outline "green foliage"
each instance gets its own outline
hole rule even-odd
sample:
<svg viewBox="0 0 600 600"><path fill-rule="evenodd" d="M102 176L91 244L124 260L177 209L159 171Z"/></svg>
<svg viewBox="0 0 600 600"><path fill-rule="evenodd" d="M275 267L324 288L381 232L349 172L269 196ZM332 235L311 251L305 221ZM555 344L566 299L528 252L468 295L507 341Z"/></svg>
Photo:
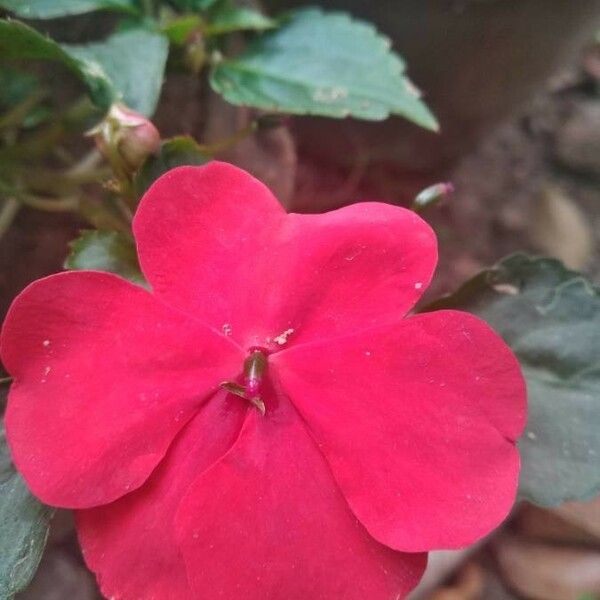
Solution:
<svg viewBox="0 0 600 600"><path fill-rule="evenodd" d="M136 194L141 197L154 181L171 169L179 166L188 165L200 165L205 163L211 158L197 143L194 139L188 136L178 136L163 142L159 153L155 156L151 156L142 167L136 176L135 181Z"/></svg>
<svg viewBox="0 0 600 600"><path fill-rule="evenodd" d="M213 69L210 80L212 87L228 101L234 104L252 106L266 110L337 117L352 116L369 120L382 120L393 114L400 115L426 128L437 129L437 122L404 74L405 66L401 58L390 50L390 41L378 33L370 24L353 19L345 13L329 12L325 13L318 9L305 9L294 12L276 30L260 35L239 57L224 60Z"/></svg>
<svg viewBox="0 0 600 600"><path fill-rule="evenodd" d="M223 34L235 31L244 30L254 30L258 31L263 30L270 29L276 26L276 21L265 16L259 12L245 7L237 7L226 4L218 5L215 10L209 12L209 21L205 31L209 34Z"/></svg>
<svg viewBox="0 0 600 600"><path fill-rule="evenodd" d="M37 77L29 73L5 66L0 65L0 131L17 127L28 129L35 127L49 120L52 116L52 110L46 99L45 91Z"/></svg>
<svg viewBox="0 0 600 600"><path fill-rule="evenodd" d="M53 511L39 502L29 491L20 475L16 472L11 462L3 426L0 422L0 600L7 600L26 587L35 573L45 546L48 530L48 525Z"/></svg>
<svg viewBox="0 0 600 600"><path fill-rule="evenodd" d="M36 91L39 84L38 80L34 75L4 66L0 64L0 110L5 110L24 101L29 96Z"/></svg>
<svg viewBox="0 0 600 600"><path fill-rule="evenodd" d="M145 285L145 280L140 269L133 239L118 231L104 231L89 230L81 232L78 238L70 243L70 253L65 262L65 268L72 270L96 270L114 273L137 284Z"/></svg>
<svg viewBox="0 0 600 600"><path fill-rule="evenodd" d="M116 92L99 64L80 60L68 52L66 48L39 33L25 24L15 21L8 21L0 20L0 55L5 59L27 59L48 60L60 62L81 79L88 89L90 96L94 103L102 108L107 109L115 98Z"/></svg>
<svg viewBox="0 0 600 600"><path fill-rule="evenodd" d="M427 309L454 308L469 311L486 320L511 346L521 363L528 387L529 416L527 429L519 444L522 457L520 493L522 497L542 505L554 505L567 500L581 500L594 497L600 490L600 370L600 292L580 275L567 269L556 259L532 258L519 254L505 259L493 268L485 271L463 285L456 293L433 304Z"/></svg>
<svg viewBox="0 0 600 600"><path fill-rule="evenodd" d="M179 8L184 11L205 11L212 7L212 6L216 4L221 0L173 0L173 4L174 4Z"/></svg>
<svg viewBox="0 0 600 600"><path fill-rule="evenodd" d="M159 98L168 52L168 41L165 36L144 28L130 28L124 31L116 33L101 42L78 46L69 46L68 50L70 54L88 64L100 65L105 75L121 101L131 108L147 116L154 112Z"/></svg>
<svg viewBox="0 0 600 600"><path fill-rule="evenodd" d="M189 14L180 16L169 21L163 28L163 32L168 38L171 43L179 45L183 45L187 40L191 33L200 29L203 25L203 20L199 15L193 14Z"/></svg>
<svg viewBox="0 0 600 600"><path fill-rule="evenodd" d="M25 24L15 21L1 21L0 22L0 55L6 59L27 59L48 60L60 62L74 73L85 85L92 101L103 111L107 110L114 101L123 100L133 109L148 115L152 113L157 103L168 51L168 42L162 35L141 28L115 33L102 42L85 45L61 45L44 36Z"/></svg>
<svg viewBox="0 0 600 600"><path fill-rule="evenodd" d="M81 14L104 9L128 12L136 12L136 5L135 0L0 0L0 8L8 10L23 18L36 19L46 19Z"/></svg>

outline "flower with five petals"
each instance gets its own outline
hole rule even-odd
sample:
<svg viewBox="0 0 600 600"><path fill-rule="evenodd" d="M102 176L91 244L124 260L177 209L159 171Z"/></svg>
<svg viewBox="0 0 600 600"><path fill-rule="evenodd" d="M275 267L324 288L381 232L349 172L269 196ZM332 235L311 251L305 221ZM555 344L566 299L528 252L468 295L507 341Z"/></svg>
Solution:
<svg viewBox="0 0 600 600"><path fill-rule="evenodd" d="M321 215L287 214L263 184L231 165L214 162L205 166L177 168L162 176L143 197L133 225L141 264L151 292L105 272L66 272L34 282L13 302L1 333L2 360L14 378L6 414L7 435L16 465L37 497L52 505L75 509L77 527L86 562L97 575L104 594L116 600L234 600L389 600L403 598L421 577L428 549L463 547L488 533L505 518L514 501L520 465L515 442L524 427L526 409L524 384L517 361L503 341L483 322L463 312L443 311L406 316L431 280L437 259L436 240L431 228L417 215L402 208L374 202L360 203Z"/></svg>

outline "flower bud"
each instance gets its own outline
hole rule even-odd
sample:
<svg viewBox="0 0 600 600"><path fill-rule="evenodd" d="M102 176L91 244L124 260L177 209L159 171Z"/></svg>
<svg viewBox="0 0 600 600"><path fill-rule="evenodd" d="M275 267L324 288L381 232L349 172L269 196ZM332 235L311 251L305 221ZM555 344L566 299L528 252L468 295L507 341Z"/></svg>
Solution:
<svg viewBox="0 0 600 600"><path fill-rule="evenodd" d="M206 63L207 56L204 38L201 31L195 30L189 37L186 43L185 50L185 61L190 70L195 74L199 74Z"/></svg>
<svg viewBox="0 0 600 600"><path fill-rule="evenodd" d="M151 121L142 115L121 104L113 104L105 119L96 127L90 133L94 138L99 149L108 159L115 169L123 170L128 173L136 171L145 161L151 155L156 153L160 146L160 134Z"/></svg>
<svg viewBox="0 0 600 600"><path fill-rule="evenodd" d="M449 182L435 184L421 191L415 198L412 205L412 210L419 212L426 208L434 205L447 198L454 193L454 185Z"/></svg>

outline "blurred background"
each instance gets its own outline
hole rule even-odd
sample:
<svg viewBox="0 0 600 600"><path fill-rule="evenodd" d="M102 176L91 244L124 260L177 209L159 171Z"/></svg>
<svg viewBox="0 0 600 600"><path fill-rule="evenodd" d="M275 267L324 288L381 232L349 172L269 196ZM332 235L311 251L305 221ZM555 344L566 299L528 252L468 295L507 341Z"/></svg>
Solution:
<svg viewBox="0 0 600 600"><path fill-rule="evenodd" d="M441 122L441 134L430 133L398 118L379 123L295 117L286 128L260 132L222 155L266 180L289 210L322 211L362 199L378 199L407 205L419 190L442 179L452 181L457 191L449 200L425 213L439 234L441 263L430 295L446 292L503 256L519 249L551 255L600 282L600 0L328 0L323 7L343 9L372 21L393 40L395 48L406 58L410 75ZM413 598L439 600L592 600L600 597L600 500L571 503L550 511L520 503L508 523L488 540L464 552L433 554L427 576ZM75 217L24 210L0 242L0 311L4 311L17 292L29 281L62 268L67 243L82 225ZM174 73L166 79L160 108L154 120L163 136L186 133L206 142L233 132L249 120L252 112L227 105L197 83ZM29 590L18 596L22 600L89 600L100 597L79 556L71 516L61 511L56 515L42 566ZM102 24L88 16L74 20L35 22L35 26L64 41L75 42L102 34ZM279 10L304 3L291 0L267 0L266 10ZM44 69L56 69L55 78L64 76L60 68L46 65Z"/></svg>

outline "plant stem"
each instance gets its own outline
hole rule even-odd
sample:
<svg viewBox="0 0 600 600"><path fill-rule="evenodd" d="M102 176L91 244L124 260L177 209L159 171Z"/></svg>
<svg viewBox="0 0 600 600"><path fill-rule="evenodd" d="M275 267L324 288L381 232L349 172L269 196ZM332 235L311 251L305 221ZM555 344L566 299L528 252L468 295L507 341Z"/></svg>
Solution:
<svg viewBox="0 0 600 600"><path fill-rule="evenodd" d="M0 210L0 240L8 230L12 224L21 207L18 201L14 198L7 198L4 202L2 207Z"/></svg>
<svg viewBox="0 0 600 600"><path fill-rule="evenodd" d="M155 16L155 8L153 0L142 0L141 4L145 15L152 18Z"/></svg>
<svg viewBox="0 0 600 600"><path fill-rule="evenodd" d="M245 127L228 137L211 144L199 144L200 149L208 154L214 154L228 150L236 144L245 139L256 131L259 123L254 119Z"/></svg>
<svg viewBox="0 0 600 600"><path fill-rule="evenodd" d="M0 117L0 129L7 129L11 127L19 127L28 114L39 102L45 94L42 90L36 90L21 102L15 106L10 110Z"/></svg>
<svg viewBox="0 0 600 600"><path fill-rule="evenodd" d="M94 170L102 161L102 156L99 151L95 148L94 148L84 155L82 159L71 167L68 172L71 175L76 176L76 175Z"/></svg>
<svg viewBox="0 0 600 600"><path fill-rule="evenodd" d="M32 208L48 212L67 212L79 210L79 199L74 196L67 197L55 200L51 200L30 194L23 193L16 197L21 203Z"/></svg>
<svg viewBox="0 0 600 600"><path fill-rule="evenodd" d="M133 213L132 211L124 200L120 198L115 198L115 204L118 209L128 224L131 224L133 220Z"/></svg>

